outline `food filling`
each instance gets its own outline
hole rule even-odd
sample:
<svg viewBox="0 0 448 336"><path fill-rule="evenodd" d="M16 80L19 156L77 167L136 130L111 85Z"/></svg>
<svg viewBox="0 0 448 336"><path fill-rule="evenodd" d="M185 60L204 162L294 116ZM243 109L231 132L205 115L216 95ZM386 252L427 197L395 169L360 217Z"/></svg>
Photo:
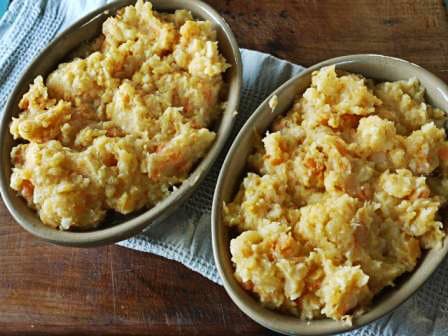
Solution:
<svg viewBox="0 0 448 336"><path fill-rule="evenodd" d="M219 51L216 33L211 22L195 20L187 10L178 10L171 14L153 11L151 3L140 0L133 6L125 7L104 22L101 35L92 42L80 47L72 61L60 64L45 80L39 75L19 103L21 114L11 122L10 133L22 143L11 149L12 165L11 187L27 200L28 205L37 211L43 223L54 228L82 230L95 228L104 218L109 209L124 214L153 206L169 195L170 191L185 180L196 163L205 156L217 134L209 129L220 116L223 106L219 95L223 87L223 74L229 66Z"/></svg>
<svg viewBox="0 0 448 336"><path fill-rule="evenodd" d="M291 313L303 319L331 318L336 320L347 319L363 310L383 288L394 285L394 281L402 274L415 268L423 250L440 247L444 233L439 212L446 202L448 195L448 144L443 126L446 117L443 111L426 103L424 96L425 91L417 79L393 82L376 83L359 75L346 73L338 74L332 65L313 73L311 86L297 98L289 112L275 121L262 140L256 143L254 152L248 159L248 171L234 199L224 205L224 222L238 232L229 246L237 280L267 307Z"/></svg>

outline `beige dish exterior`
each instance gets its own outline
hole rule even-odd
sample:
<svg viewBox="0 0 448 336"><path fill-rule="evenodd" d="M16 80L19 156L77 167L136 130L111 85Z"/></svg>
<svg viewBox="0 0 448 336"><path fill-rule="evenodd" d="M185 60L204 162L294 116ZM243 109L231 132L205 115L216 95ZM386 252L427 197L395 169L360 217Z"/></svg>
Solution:
<svg viewBox="0 0 448 336"><path fill-rule="evenodd" d="M1 148L0 190L3 200L15 220L24 228L33 234L50 242L64 245L85 247L102 245L125 239L142 231L152 223L163 219L187 199L198 185L214 162L228 137L234 122L234 111L238 108L242 78L242 68L240 54L236 40L229 26L217 12L205 3L194 0L151 0L154 9L158 11L173 11L177 9L185 9L190 10L195 18L211 21L217 31L220 50L231 67L226 73L224 78L229 87L227 99L228 103L220 122L214 129L217 133L217 138L209 151L190 176L181 186L153 208L138 215L123 217L117 225L86 232L71 232L55 230L42 224L37 214L27 206L25 201L17 195L9 186L11 170L10 159L11 148L14 144L12 137L9 133L9 126L12 116L17 116L19 112L18 105L19 100L37 75L46 75L55 68L62 61L69 51L73 49L83 42L91 39L100 33L103 22L120 8L135 3L135 0L120 0L105 6L95 11L76 22L61 34L45 49L38 55L24 73L10 96L1 120L0 134Z"/></svg>
<svg viewBox="0 0 448 336"><path fill-rule="evenodd" d="M300 320L296 317L266 309L240 286L233 274L234 270L230 259L228 230L224 226L221 215L223 201L229 201L237 189L245 170L245 163L252 148L254 129L262 134L269 126L275 117L286 112L292 104L294 98L298 92L303 92L310 84L312 72L325 66L334 64L338 69L361 74L368 78L372 78L384 81L394 81L415 77L419 79L427 92L427 102L448 112L448 86L431 73L417 65L397 58L371 54L344 56L328 60L313 66L288 81L272 93L257 109L240 131L227 155L220 173L214 195L212 213L212 240L215 261L226 291L239 308L255 321L270 329L289 335L319 335L337 333L351 330L366 324L386 314L401 304L424 283L442 261L448 252L448 235L444 239L442 249L431 250L425 253L415 271L400 278L396 287L385 290L374 299L370 310L358 318L354 318L352 327L342 322L327 319L308 322ZM278 104L274 113L269 106L269 101L275 94L278 98Z"/></svg>

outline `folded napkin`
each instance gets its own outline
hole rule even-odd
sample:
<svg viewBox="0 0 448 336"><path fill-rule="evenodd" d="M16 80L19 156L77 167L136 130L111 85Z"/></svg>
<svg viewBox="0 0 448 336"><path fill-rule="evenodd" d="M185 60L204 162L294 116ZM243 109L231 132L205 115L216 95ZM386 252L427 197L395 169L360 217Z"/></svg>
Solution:
<svg viewBox="0 0 448 336"><path fill-rule="evenodd" d="M172 215L164 221L150 226L145 232L118 244L125 247L162 256L179 262L217 283L221 282L214 263L211 244L210 211L214 188L221 164L232 140L242 125L256 108L273 90L292 76L300 72L303 67L260 52L245 49L241 49L243 65L243 87L240 107L233 133L217 161L192 197ZM86 13L110 1L104 0L80 0L76 1L64 0L14 0L5 14L0 20L0 104L1 110L21 73L34 56L59 32L69 24ZM409 300L391 314L365 327L345 335L448 335L448 261L445 261L431 279Z"/></svg>

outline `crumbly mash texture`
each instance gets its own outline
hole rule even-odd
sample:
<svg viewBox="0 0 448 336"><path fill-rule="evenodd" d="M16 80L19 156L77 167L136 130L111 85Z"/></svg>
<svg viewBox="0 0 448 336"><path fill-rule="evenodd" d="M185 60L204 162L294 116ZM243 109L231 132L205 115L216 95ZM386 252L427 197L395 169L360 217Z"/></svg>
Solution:
<svg viewBox="0 0 448 336"><path fill-rule="evenodd" d="M10 134L24 143L13 148L11 155L13 166L10 186L19 192L38 213L43 223L55 228L84 230L96 227L103 219L109 209L125 214L147 207L151 207L167 196L172 188L187 178L191 169L207 152L217 135L207 128L220 116L223 105L219 98L223 82L222 75L229 66L219 51L216 33L210 21L194 21L190 12L181 9L169 14L153 12L151 3L139 0L134 6L125 7L104 22L101 36L78 50L78 57L67 63L63 63L44 80L38 76L20 102L21 113L10 125Z"/></svg>
<svg viewBox="0 0 448 336"><path fill-rule="evenodd" d="M236 277L243 287L254 293L265 306L294 314L303 319L316 319L328 317L336 320L350 319L353 314L361 313L375 295L385 287L392 286L397 277L414 269L423 250L440 246L444 235L438 211L448 199L448 144L443 126L446 117L444 112L425 103L424 89L416 79L377 84L356 74L337 74L334 67L326 67L312 74L312 84L296 101L287 115L276 120L248 160L249 171L245 177L235 198L224 206L224 223L240 232L238 236L230 241L230 249Z"/></svg>

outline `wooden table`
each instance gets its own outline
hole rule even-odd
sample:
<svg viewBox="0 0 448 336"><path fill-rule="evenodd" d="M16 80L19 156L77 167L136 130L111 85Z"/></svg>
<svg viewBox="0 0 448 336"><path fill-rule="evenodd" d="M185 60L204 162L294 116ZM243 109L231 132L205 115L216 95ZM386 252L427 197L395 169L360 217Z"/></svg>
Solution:
<svg viewBox="0 0 448 336"><path fill-rule="evenodd" d="M34 238L15 224L2 204L0 204L0 334L21 334L110 335L114 334L149 335L226 334L268 335L272 334L245 317L229 299L223 289L177 263L151 255L135 252L116 246L111 246L93 249L77 249L54 246ZM384 0L343 1L209 0L211 4L224 16L234 31L241 47L258 49L306 66L334 56L358 53L380 53L404 58L423 66L448 81L448 28L447 13L442 1Z"/></svg>

